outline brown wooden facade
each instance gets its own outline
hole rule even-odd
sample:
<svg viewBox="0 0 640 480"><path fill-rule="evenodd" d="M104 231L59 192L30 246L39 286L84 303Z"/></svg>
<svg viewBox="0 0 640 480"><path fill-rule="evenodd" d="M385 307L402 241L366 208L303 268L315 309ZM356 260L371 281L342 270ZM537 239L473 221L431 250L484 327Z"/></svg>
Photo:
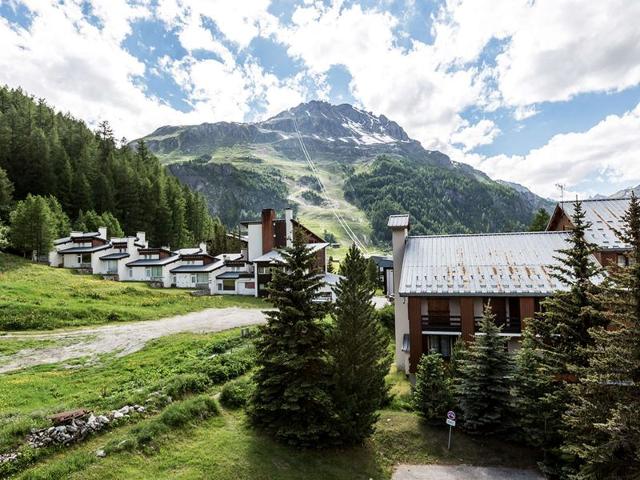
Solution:
<svg viewBox="0 0 640 480"><path fill-rule="evenodd" d="M414 374L421 355L430 351L430 342L442 339L453 342L459 339L466 341L473 341L481 317L478 313L476 304L479 297L455 297L460 312L450 312L449 303L452 297L438 297L408 296L407 300L408 304L409 332L410 347L409 354L409 372ZM519 336L526 322L531 320L540 309L541 297L482 297L483 305L490 304L493 312L496 317L496 323L502 327L502 332L506 335ZM428 308L428 313L424 314L423 302L427 302ZM448 357L445 351L442 356Z"/></svg>

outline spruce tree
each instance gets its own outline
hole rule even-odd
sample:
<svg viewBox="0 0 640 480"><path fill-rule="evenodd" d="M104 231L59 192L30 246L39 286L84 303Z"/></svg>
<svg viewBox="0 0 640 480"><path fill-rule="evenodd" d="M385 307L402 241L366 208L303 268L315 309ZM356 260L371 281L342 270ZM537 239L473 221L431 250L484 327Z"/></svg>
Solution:
<svg viewBox="0 0 640 480"><path fill-rule="evenodd" d="M7 220L10 210L12 204L14 187L12 183L9 179L6 172L0 167L0 221Z"/></svg>
<svg viewBox="0 0 640 480"><path fill-rule="evenodd" d="M586 231L591 225L586 220L581 202L576 201L572 218L573 229L568 240L568 248L560 250L558 258L559 265L554 267L553 276L565 286L564 290L556 292L543 302L543 312L531 323L532 333L537 343L536 350L544 366L544 373L553 376L554 381L552 390L546 397L548 410L560 413L549 420L546 428L557 434L548 436L542 448L544 455L543 469L548 476L568 476L577 469L578 459L563 448L563 443L572 435L569 428L563 421L562 413L567 411L570 402L569 385L577 381L579 370L588 364L588 348L594 344L590 332L590 328L606 325L606 320L602 314L597 295L598 289L595 283L601 271L592 256L597 247L586 239Z"/></svg>
<svg viewBox="0 0 640 480"><path fill-rule="evenodd" d="M548 212L544 208L540 208L535 214L528 231L545 231L550 220L550 216Z"/></svg>
<svg viewBox="0 0 640 480"><path fill-rule="evenodd" d="M557 424L563 413L558 407L554 394L556 388L555 384L554 371L549 369L545 363L538 348L531 328L527 327L523 332L521 346L515 357L515 364L512 394L512 407L515 417L514 423L517 427L515 434L521 441L536 448L540 448L560 441Z"/></svg>
<svg viewBox="0 0 640 480"><path fill-rule="evenodd" d="M356 246L352 245L346 255L341 268L343 277L336 288L336 303L333 315L334 324L330 334L329 349L332 371L333 395L338 430L341 443L350 444L359 443L372 434L378 417L377 410L381 407L387 396L385 377L389 370L389 355L387 350L389 339L378 320L372 300L374 290L367 276L367 261Z"/></svg>
<svg viewBox="0 0 640 480"><path fill-rule="evenodd" d="M449 409L453 407L451 385L442 356L438 353L422 354L416 373L415 384L412 390L412 403L413 407L422 418L429 423L437 425L442 425L446 418L446 414Z"/></svg>
<svg viewBox="0 0 640 480"><path fill-rule="evenodd" d="M470 344L458 366L459 377L456 381L457 402L461 411L462 427L471 434L489 434L496 433L504 429L508 419L509 410L512 367L511 355L506 351L504 338L499 335L500 329L496 324L489 305L487 306L480 324L479 334L475 335L475 341Z"/></svg>
<svg viewBox="0 0 640 480"><path fill-rule="evenodd" d="M283 250L284 268L275 270L268 288L269 297L275 309L267 312L267 324L261 328L261 334L256 342L257 352L257 370L254 376L256 387L249 410L250 419L253 425L279 440L295 446L314 447L335 441L334 428L335 424L331 396L331 375L327 353L327 329L323 321L327 308L321 303L317 302L320 280L315 270L315 256L305 245L303 234L296 229L292 246Z"/></svg>
<svg viewBox="0 0 640 480"><path fill-rule="evenodd" d="M623 221L623 228L618 234L620 240L631 247L628 266L613 266L599 296L611 324L609 328L597 327L591 330L595 343L587 349L588 365L578 372L579 382L569 388L570 399L568 411L565 418L570 434L564 449L567 453L578 456L582 462L575 477L582 479L611 479L640 478L640 262L640 201L633 195Z"/></svg>

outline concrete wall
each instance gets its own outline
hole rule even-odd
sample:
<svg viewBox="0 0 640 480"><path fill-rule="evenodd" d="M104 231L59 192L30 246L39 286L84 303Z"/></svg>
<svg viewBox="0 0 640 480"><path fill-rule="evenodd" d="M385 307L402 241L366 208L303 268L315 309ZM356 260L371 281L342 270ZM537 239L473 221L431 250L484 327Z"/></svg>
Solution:
<svg viewBox="0 0 640 480"><path fill-rule="evenodd" d="M401 276L405 245L405 240L408 234L408 229L393 229L392 234L393 257L394 267L393 283L394 301L395 323L395 361L398 368L408 373L409 371L409 353L402 350L404 336L409 334L409 319L407 299L399 296L399 285Z"/></svg>
<svg viewBox="0 0 640 480"><path fill-rule="evenodd" d="M262 226L259 224L248 224L248 260L251 261L256 258L262 255Z"/></svg>

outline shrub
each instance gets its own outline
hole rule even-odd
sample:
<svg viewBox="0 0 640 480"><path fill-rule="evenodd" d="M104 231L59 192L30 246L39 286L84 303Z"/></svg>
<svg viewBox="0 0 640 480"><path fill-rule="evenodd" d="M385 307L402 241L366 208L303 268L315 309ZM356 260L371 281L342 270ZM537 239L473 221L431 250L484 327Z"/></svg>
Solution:
<svg viewBox="0 0 640 480"><path fill-rule="evenodd" d="M223 383L244 374L254 366L255 362L255 348L251 345L215 357L204 364L204 371L212 383L217 384Z"/></svg>
<svg viewBox="0 0 640 480"><path fill-rule="evenodd" d="M447 411L452 405L452 398L450 381L447 375L444 363L440 354L436 353L422 355L417 368L415 385L413 388L413 407L421 417L429 423L440 424L444 422Z"/></svg>
<svg viewBox="0 0 640 480"><path fill-rule="evenodd" d="M243 377L231 381L225 384L221 392L220 401L223 405L229 408L237 408L244 407L247 403L252 393L255 386L250 378Z"/></svg>
<svg viewBox="0 0 640 480"><path fill-rule="evenodd" d="M162 389L164 393L174 399L179 399L183 398L189 394L201 393L207 390L210 385L210 380L205 374L180 374L170 378L164 385Z"/></svg>
<svg viewBox="0 0 640 480"><path fill-rule="evenodd" d="M377 311L377 315L380 322L387 330L393 333L395 326L395 318L394 305L390 304L385 306Z"/></svg>

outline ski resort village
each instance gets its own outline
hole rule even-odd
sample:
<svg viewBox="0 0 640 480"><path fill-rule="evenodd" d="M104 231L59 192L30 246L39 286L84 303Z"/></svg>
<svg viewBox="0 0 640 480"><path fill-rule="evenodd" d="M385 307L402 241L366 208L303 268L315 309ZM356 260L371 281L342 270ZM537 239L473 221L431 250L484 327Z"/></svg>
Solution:
<svg viewBox="0 0 640 480"><path fill-rule="evenodd" d="M534 0L243 0L0 0L0 480L640 480L640 1Z"/></svg>

